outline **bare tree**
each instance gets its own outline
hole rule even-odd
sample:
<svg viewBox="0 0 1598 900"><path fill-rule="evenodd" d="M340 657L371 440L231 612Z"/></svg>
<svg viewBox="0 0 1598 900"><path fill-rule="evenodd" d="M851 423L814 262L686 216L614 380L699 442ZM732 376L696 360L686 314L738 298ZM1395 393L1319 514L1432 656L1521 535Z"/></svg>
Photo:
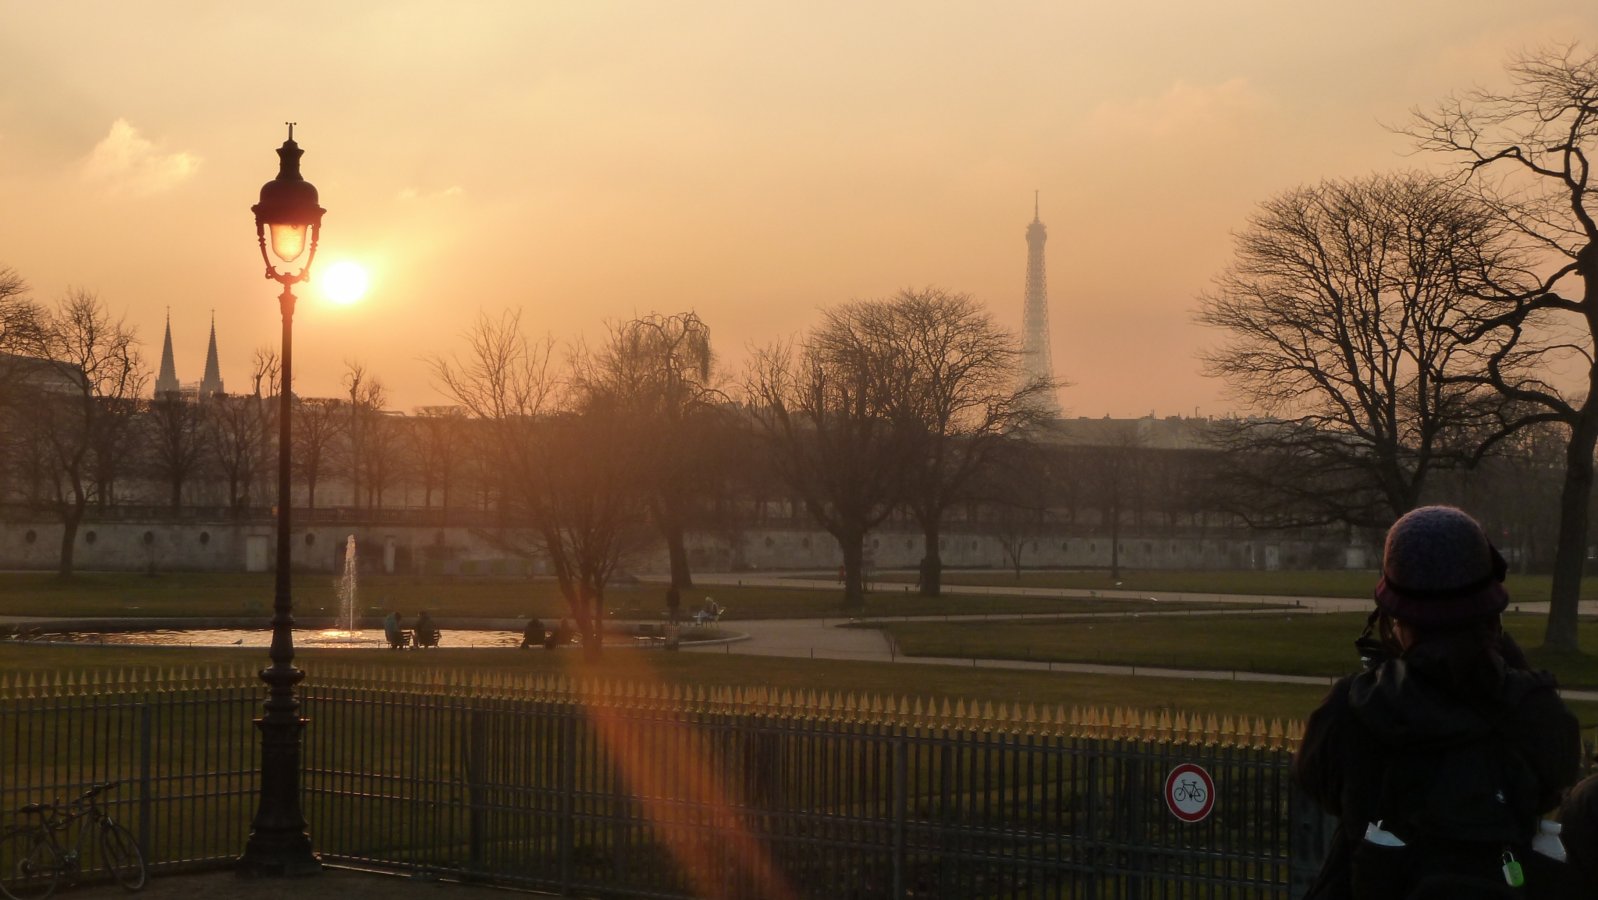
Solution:
<svg viewBox="0 0 1598 900"><path fill-rule="evenodd" d="M204 402L204 415L211 458L228 484L228 505L237 513L248 509L254 502L257 483L270 478L276 431L276 396L279 389L280 367L276 351L269 348L259 348L252 354L251 393L217 395ZM267 497L272 494L269 485L263 485L260 494Z"/></svg>
<svg viewBox="0 0 1598 900"><path fill-rule="evenodd" d="M424 509L431 509L435 491L440 494L440 507L447 515L451 502L451 494L459 473L462 459L469 451L464 445L468 433L465 427L466 411L458 406L426 406L415 408L411 422L416 432L413 437L416 462L415 470L422 483L424 495Z"/></svg>
<svg viewBox="0 0 1598 900"><path fill-rule="evenodd" d="M44 337L47 314L29 295L27 283L19 274L9 267L0 267L0 353L34 355L41 352Z"/></svg>
<svg viewBox="0 0 1598 900"><path fill-rule="evenodd" d="M1224 379L1235 395L1264 418L1237 420L1227 434L1227 450L1268 488L1252 497L1278 492L1311 521L1339 521L1382 527L1415 505L1433 468L1468 458L1473 450L1461 441L1489 412L1482 391L1461 379L1481 369L1479 356L1461 345L1460 331L1485 308L1475 289L1517 277L1521 261L1509 234L1473 200L1442 181L1414 173L1300 187L1263 203L1237 239L1236 260L1201 300L1200 322L1225 332L1225 343L1204 355L1206 374Z"/></svg>
<svg viewBox="0 0 1598 900"><path fill-rule="evenodd" d="M270 401L252 394L219 394L205 401L203 411L210 460L227 483L229 508L240 514L255 502L257 480L263 478L269 462L267 455L267 438L262 429L264 418L259 406ZM263 488L262 495L270 493Z"/></svg>
<svg viewBox="0 0 1598 900"><path fill-rule="evenodd" d="M1123 423L1115 427L1107 442L1099 446L1081 448L1077 456L1078 472L1090 485L1089 490L1098 509L1100 526L1108 528L1111 552L1110 575L1113 580L1121 577L1120 555L1122 547L1121 537L1129 509L1135 512L1141 507L1146 448L1146 442L1133 423Z"/></svg>
<svg viewBox="0 0 1598 900"><path fill-rule="evenodd" d="M646 470L646 501L651 518L667 545L672 585L681 589L693 586L684 536L699 503L712 495L717 475L707 467L710 421L726 397L712 385L713 358L708 327L692 312L671 315L650 314L612 327L606 346L583 365L578 377L592 400L604 396L637 432L632 439L650 448L640 459Z"/></svg>
<svg viewBox="0 0 1598 900"><path fill-rule="evenodd" d="M200 470L206 457L204 418L199 404L174 393L159 396L147 402L143 418L144 427L142 437L145 445L151 474L169 488L169 506L174 510L181 509L183 488Z"/></svg>
<svg viewBox="0 0 1598 900"><path fill-rule="evenodd" d="M1551 262L1549 273L1527 291L1508 287L1481 292L1500 300L1499 308L1486 312L1472 336L1485 345L1490 366L1482 381L1533 412L1509 423L1504 432L1544 422L1558 422L1568 429L1558 537L1544 646L1577 653L1578 603L1587 550L1595 448L1598 444L1598 210L1592 209L1591 155L1598 150L1598 53L1581 56L1573 45L1524 55L1508 65L1513 86L1504 92L1480 89L1447 98L1430 111L1416 111L1408 131L1420 148L1459 157L1477 195L1495 212L1494 221L1513 229ZM1572 363L1582 371L1580 386L1568 392L1548 382L1526 378L1514 365L1536 357L1547 372Z"/></svg>
<svg viewBox="0 0 1598 900"><path fill-rule="evenodd" d="M41 355L47 313L29 296L27 283L10 267L0 267L0 497L7 495L6 484L19 477L30 445L27 437L31 432L26 423L20 399L26 393L25 384L32 364L28 361Z"/></svg>
<svg viewBox="0 0 1598 900"><path fill-rule="evenodd" d="M913 428L897 415L890 396L901 373L889 347L879 342L864 322L860 304L832 309L797 349L780 343L756 352L746 382L747 406L781 479L802 499L810 515L837 540L844 561L845 607L859 608L864 605L864 537L890 514L903 496L904 476L915 448Z"/></svg>
<svg viewBox="0 0 1598 900"><path fill-rule="evenodd" d="M923 531L925 548L919 579L921 594L936 597L941 591L942 562L939 550L942 520L950 506L969 498L969 487L1004 441L1018 440L1024 429L1046 418L1045 400L1056 386L1047 380L1030 378L1023 372L1020 343L970 296L929 288L904 291L892 299L858 305L853 312L868 340L884 349L888 361L897 368L885 398L889 415L910 425L917 439L904 474L904 501Z"/></svg>
<svg viewBox="0 0 1598 900"><path fill-rule="evenodd" d="M640 456L646 450L635 443L619 406L606 395L562 388L552 375L550 344L532 344L521 330L519 313L507 312L496 320L483 315L467 334L468 348L464 355L432 359L435 376L443 392L481 421L486 443L505 493L502 502L538 535L539 548L547 557L591 659L601 655L605 587L624 556L636 546L642 521Z"/></svg>
<svg viewBox="0 0 1598 900"><path fill-rule="evenodd" d="M307 507L313 511L316 507L316 493L321 477L328 472L338 438L343 434L348 418L341 409L342 404L337 398L296 398L293 425L294 462L295 471L304 482L307 489Z"/></svg>
<svg viewBox="0 0 1598 900"><path fill-rule="evenodd" d="M980 508L984 526L999 542L1018 582L1021 577L1026 552L1048 529L1050 522L1049 512L1057 473L1051 471L1050 458L1040 445L1018 442L1002 447L976 475L970 491L982 502Z"/></svg>
<svg viewBox="0 0 1598 900"><path fill-rule="evenodd" d="M384 384L358 360L347 360L343 383L347 396L349 418L345 434L345 440L352 485L352 505L360 506L362 491L366 494L366 506L380 505L381 480L386 480L393 444L392 427L384 419L387 396Z"/></svg>
<svg viewBox="0 0 1598 900"><path fill-rule="evenodd" d="M113 320L101 301L92 293L76 289L67 294L49 316L41 342L52 376L47 383L33 382L36 401L28 417L46 449L55 482L56 505L64 524L58 573L65 577L73 573L75 540L87 506L94 498L95 448L111 445L104 433L124 427L122 407L136 400L148 376L139 351L135 332L121 320Z"/></svg>

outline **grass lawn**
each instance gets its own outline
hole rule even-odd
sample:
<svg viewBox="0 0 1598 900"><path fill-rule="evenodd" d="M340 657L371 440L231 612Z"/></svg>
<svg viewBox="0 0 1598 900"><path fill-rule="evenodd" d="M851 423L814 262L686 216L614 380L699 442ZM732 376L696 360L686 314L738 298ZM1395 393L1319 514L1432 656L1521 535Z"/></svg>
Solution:
<svg viewBox="0 0 1598 900"><path fill-rule="evenodd" d="M1312 596L1369 598L1372 594L1378 575L1373 571L1347 570L1325 571L1223 571L1195 570L1147 571L1123 570L1120 579L1112 579L1107 570L1023 570L1018 581L1012 570L945 570L942 582L948 586L968 585L1139 591L1153 594L1216 593L1287 596ZM1524 602L1547 601L1550 588L1550 575L1510 575L1505 583L1512 597ZM892 572L873 575L874 582L914 583L914 573ZM1583 583L1582 599L1598 599L1598 580L1589 579Z"/></svg>
<svg viewBox="0 0 1598 900"><path fill-rule="evenodd" d="M627 650L610 652L600 670L620 680L660 679L673 684L716 686L764 685L782 689L827 691L986 702L1053 704L1253 715L1291 719L1305 717L1326 692L1322 687L1025 672L905 663L886 663ZM61 647L0 642L0 671L14 673L107 670L129 667L267 663L264 650L237 650L229 648L160 648L114 645ZM381 666L547 673L574 673L581 664L578 654L508 649L443 649L424 653L377 650L298 650L296 660L314 684L318 664L347 663Z"/></svg>
<svg viewBox="0 0 1598 900"><path fill-rule="evenodd" d="M1356 670L1360 663L1351 643L1364 627L1364 613L1298 614L1272 612L1245 616L1148 617L1067 621L1024 620L946 623L889 623L886 628L904 654L915 655L1092 662L1311 675L1339 676ZM1585 656L1571 657L1528 651L1534 663L1554 671L1564 686L1598 687L1598 620L1584 618L1580 634ZM1545 616L1509 613L1504 617L1507 628L1524 647L1540 644Z"/></svg>
<svg viewBox="0 0 1598 900"><path fill-rule="evenodd" d="M89 573L63 579L48 573L0 573L0 616L268 616L274 583L271 573L171 573L148 576L126 573ZM569 613L553 579L380 575L363 575L358 582L357 603L361 615L378 616L393 608L409 618L425 608L437 616L557 619ZM896 589L869 594L863 615L884 616L986 613L1089 612L1129 608L1116 601L1030 597L982 597L971 595L924 598ZM682 599L685 615L711 597L728 610L728 619L840 617L841 590L710 585L688 590ZM294 575L295 613L299 617L335 616L338 605L335 578L325 573L301 573ZM610 610L622 618L658 618L664 615L664 586L656 584L614 585L606 596Z"/></svg>

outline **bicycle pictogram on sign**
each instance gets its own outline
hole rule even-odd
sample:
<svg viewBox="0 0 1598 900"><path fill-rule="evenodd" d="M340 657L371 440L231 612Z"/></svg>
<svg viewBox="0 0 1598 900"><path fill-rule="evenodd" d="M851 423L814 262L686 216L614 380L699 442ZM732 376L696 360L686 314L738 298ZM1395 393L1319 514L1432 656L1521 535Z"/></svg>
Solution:
<svg viewBox="0 0 1598 900"><path fill-rule="evenodd" d="M1164 797L1169 809L1174 816L1186 822L1199 822L1209 815L1214 805L1214 781L1206 770L1197 764L1184 763L1175 767L1169 774L1165 782Z"/></svg>

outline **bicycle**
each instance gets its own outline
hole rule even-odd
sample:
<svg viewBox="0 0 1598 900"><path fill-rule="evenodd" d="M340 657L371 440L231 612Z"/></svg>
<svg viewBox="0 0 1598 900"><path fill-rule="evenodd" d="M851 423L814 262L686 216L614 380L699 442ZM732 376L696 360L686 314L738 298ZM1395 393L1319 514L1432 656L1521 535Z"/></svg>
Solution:
<svg viewBox="0 0 1598 900"><path fill-rule="evenodd" d="M140 891L148 883L145 860L135 837L126 827L116 822L95 801L96 796L118 786L121 782L103 782L91 786L72 803L30 803L16 811L21 814L39 816L38 823L13 827L0 835L0 893L10 900L42 900L51 896L64 879L75 879L86 856L91 834L97 842L101 862L114 881L129 891ZM68 848L56 837L75 822L79 822L76 842Z"/></svg>
<svg viewBox="0 0 1598 900"><path fill-rule="evenodd" d="M1178 802L1189 802L1202 803L1205 797L1205 790L1198 782L1184 779L1179 781L1172 793L1173 799Z"/></svg>

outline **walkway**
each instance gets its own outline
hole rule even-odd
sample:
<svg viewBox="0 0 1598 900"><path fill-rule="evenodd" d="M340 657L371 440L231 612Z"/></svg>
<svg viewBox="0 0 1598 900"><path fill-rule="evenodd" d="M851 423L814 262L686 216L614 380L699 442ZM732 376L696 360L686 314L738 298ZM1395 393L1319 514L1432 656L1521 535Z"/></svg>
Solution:
<svg viewBox="0 0 1598 900"><path fill-rule="evenodd" d="M748 634L749 640L685 649L695 652L870 661L1083 674L1287 684L1330 685L1335 678L1228 670L1201 670L1143 666L948 657L905 656L897 653L890 640L879 629L847 627L851 619L785 619L777 620L737 620L729 625ZM1307 613L1360 612L1371 610L1371 600L1219 594L1165 594L1157 598L1177 606L1188 603L1282 604ZM1127 591L1088 591L1077 589L1022 588L952 585L948 591L986 596L1031 596L1073 598L1152 599L1147 593ZM695 574L697 584L741 584L745 586L836 588L836 580L826 576L787 578L767 576ZM893 621L961 622L994 619L1076 619L1127 615L1101 612L901 616L881 617ZM1254 609L1232 611L1139 610L1133 615L1149 617L1204 615L1246 615L1260 612ZM1565 690L1560 693L1568 700L1598 702L1598 690ZM1546 612L1547 603L1516 605L1523 612ZM1598 612L1598 603L1583 602L1583 613Z"/></svg>
<svg viewBox="0 0 1598 900"><path fill-rule="evenodd" d="M136 896L141 900L192 900L196 898L227 898L231 900L342 900L485 900L515 895L495 888L341 869L328 869L318 876L303 878L260 880L243 880L230 871L157 875L151 877L146 888ZM96 900L127 899L132 895L114 884L71 887L59 895L70 900Z"/></svg>

